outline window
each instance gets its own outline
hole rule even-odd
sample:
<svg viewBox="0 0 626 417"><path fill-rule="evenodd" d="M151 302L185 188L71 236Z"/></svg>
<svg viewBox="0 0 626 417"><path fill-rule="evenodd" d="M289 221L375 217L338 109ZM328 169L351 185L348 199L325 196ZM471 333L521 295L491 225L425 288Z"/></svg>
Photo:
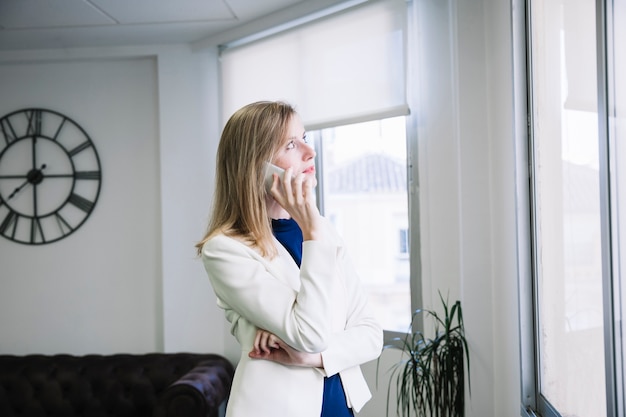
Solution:
<svg viewBox="0 0 626 417"><path fill-rule="evenodd" d="M323 214L331 220L346 242L360 277L368 291L370 300L376 315L385 329L400 332L407 332L411 314L410 281L410 267L408 255L408 186L407 143L405 129L405 117L392 118L325 129L309 133L314 137L318 154L317 164L321 173L318 189L320 206Z"/></svg>
<svg viewBox="0 0 626 417"><path fill-rule="evenodd" d="M406 332L411 323L412 299L420 282L415 261L418 245L409 242L419 234L409 228L409 219L416 219L410 208L418 205L408 200L418 197L410 192L409 157L414 134L406 129L412 122L407 101L406 74L407 0L358 1L352 0L320 12L220 47L223 120L244 104L259 100L284 100L296 106L309 136L317 148L318 202L324 215L333 222L345 240L362 279L369 289L370 298L385 329L394 332ZM386 332L388 340L394 334Z"/></svg>
<svg viewBox="0 0 626 417"><path fill-rule="evenodd" d="M624 37L626 2L621 0L611 2L590 0L565 1L545 0L528 0L528 77L530 126L529 157L531 165L531 194L532 295L525 301L533 305L521 326L529 331L522 338L532 339L532 349L522 356L523 368L533 367L533 372L523 371L523 405L529 415L537 413L543 416L624 416L623 349L621 317L623 295L620 259L626 259L620 242L624 232L624 189L625 137L623 104L626 99Z"/></svg>

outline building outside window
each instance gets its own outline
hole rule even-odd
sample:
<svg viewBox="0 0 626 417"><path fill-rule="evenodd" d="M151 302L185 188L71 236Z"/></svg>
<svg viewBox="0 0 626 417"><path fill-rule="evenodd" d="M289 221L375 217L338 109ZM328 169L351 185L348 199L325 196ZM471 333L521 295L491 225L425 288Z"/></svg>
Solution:
<svg viewBox="0 0 626 417"><path fill-rule="evenodd" d="M409 329L411 312L410 265L408 253L408 189L407 185L408 169L406 147L405 116L319 130L312 133L316 140L321 176L320 199L323 213L331 219L346 242L363 283L368 290L373 309L386 330L405 332Z"/></svg>

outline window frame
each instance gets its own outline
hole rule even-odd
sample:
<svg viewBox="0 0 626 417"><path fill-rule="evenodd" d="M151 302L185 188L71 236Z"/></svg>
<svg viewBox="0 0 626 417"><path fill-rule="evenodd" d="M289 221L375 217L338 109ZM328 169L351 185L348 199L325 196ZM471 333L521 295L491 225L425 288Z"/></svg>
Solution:
<svg viewBox="0 0 626 417"><path fill-rule="evenodd" d="M533 131L532 91L531 10L532 0L524 0L524 6L513 10L513 43L515 112L514 116L517 172L516 185L517 207L519 315L520 340L521 415L527 417L560 417L560 413L541 395L539 383L539 346L537 296L537 262L538 256L536 238L533 163L534 136ZM621 320L615 321L616 305L619 301L619 291L614 292L615 285L619 285L619 277L615 277L612 269L614 252L612 230L610 164L609 99L609 40L607 29L612 24L605 0L596 0L597 91L598 95L598 128L600 148L600 195L603 292L605 370L607 417L623 415L625 409L623 364L621 359L622 343L616 336Z"/></svg>
<svg viewBox="0 0 626 417"><path fill-rule="evenodd" d="M415 116L410 113L404 116L406 125L405 130L406 134L407 158L407 193L409 222L408 231L408 243L409 251L407 255L410 267L410 276L409 283L411 295L411 313L407 318L407 330L411 324L414 330L423 331L423 321L421 315L412 316L414 312L422 307L421 279L422 277L421 266L419 207L419 197L417 180L418 176L417 155L417 130ZM316 188L316 199L323 215L324 199L324 183L322 174L323 166L323 141L315 134L313 140L316 151L316 169L318 173L318 184ZM407 333L384 329L384 344L401 348L401 341L406 337ZM380 120L393 116L381 115L380 118L372 118L369 120ZM353 123L350 119L345 125ZM307 131L308 134L316 133Z"/></svg>

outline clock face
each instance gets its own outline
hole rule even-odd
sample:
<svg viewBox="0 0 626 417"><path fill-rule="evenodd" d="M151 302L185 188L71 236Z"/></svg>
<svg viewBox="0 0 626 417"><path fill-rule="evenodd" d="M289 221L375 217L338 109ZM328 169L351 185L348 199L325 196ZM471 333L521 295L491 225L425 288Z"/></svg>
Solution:
<svg viewBox="0 0 626 417"><path fill-rule="evenodd" d="M98 199L101 183L101 168L96 148L87 134L76 122L57 112L43 109L31 108L13 112L0 118L0 235L15 242L34 245L47 244L64 238L76 231L90 215Z"/></svg>

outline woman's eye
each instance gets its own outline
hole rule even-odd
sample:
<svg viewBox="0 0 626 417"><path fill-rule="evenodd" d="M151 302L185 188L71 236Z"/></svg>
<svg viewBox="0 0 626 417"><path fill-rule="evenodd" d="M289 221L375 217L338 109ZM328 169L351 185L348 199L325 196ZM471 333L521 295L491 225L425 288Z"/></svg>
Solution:
<svg viewBox="0 0 626 417"><path fill-rule="evenodd" d="M295 143L294 141L290 141L287 145L286 148L289 149L293 149L295 147Z"/></svg>
<svg viewBox="0 0 626 417"><path fill-rule="evenodd" d="M305 134L303 137L303 142L307 144L309 143L309 140L307 136Z"/></svg>

